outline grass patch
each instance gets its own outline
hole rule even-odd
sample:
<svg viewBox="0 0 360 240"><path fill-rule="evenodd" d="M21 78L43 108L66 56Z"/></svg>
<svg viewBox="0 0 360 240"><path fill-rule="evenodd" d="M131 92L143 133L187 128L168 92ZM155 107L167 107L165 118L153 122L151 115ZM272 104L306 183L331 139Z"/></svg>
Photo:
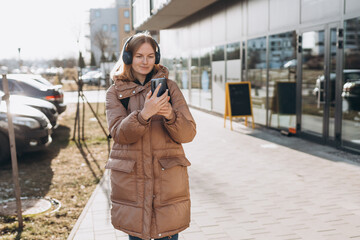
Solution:
<svg viewBox="0 0 360 240"><path fill-rule="evenodd" d="M24 218L24 230L20 233L17 228L17 222L15 217L0 217L0 239L66 239L86 204L91 194L103 175L105 165L108 155L108 148L107 139L97 122L90 120L93 116L88 106L86 106L85 129L85 141L80 143L72 141L76 108L76 104L69 104L66 111L59 118L59 127L54 132L53 136L53 141L48 149L38 152L24 154L18 158L19 168L19 174L22 197L45 197L54 198L60 201L62 205L61 209L56 213L48 215L45 214ZM14 198L12 176L11 164L0 166L0 200ZM100 118L104 127L107 130L104 111L104 104L99 104L99 111ZM93 108L97 105L93 103Z"/></svg>

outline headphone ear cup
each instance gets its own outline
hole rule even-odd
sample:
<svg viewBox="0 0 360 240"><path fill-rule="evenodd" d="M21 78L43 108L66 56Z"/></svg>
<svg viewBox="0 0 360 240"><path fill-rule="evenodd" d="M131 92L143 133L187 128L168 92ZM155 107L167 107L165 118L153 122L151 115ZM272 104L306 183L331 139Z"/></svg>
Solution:
<svg viewBox="0 0 360 240"><path fill-rule="evenodd" d="M124 51L123 54L122 58L124 63L127 65L130 65L132 62L132 53L127 51Z"/></svg>
<svg viewBox="0 0 360 240"><path fill-rule="evenodd" d="M161 53L157 52L155 54L155 64L159 64L160 62L160 54Z"/></svg>

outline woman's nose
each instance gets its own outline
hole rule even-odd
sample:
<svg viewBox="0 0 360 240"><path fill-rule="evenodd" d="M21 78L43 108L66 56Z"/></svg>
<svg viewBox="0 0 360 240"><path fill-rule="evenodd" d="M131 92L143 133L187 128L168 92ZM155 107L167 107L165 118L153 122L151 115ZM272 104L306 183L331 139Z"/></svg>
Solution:
<svg viewBox="0 0 360 240"><path fill-rule="evenodd" d="M147 58L145 57L143 57L143 63L146 64L147 62Z"/></svg>

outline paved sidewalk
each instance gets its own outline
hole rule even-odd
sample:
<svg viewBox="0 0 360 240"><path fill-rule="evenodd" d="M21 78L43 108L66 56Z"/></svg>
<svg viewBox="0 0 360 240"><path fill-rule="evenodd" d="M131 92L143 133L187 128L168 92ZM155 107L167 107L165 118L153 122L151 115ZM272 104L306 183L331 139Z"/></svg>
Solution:
<svg viewBox="0 0 360 240"><path fill-rule="evenodd" d="M193 142L184 145L188 159L193 163L189 169L192 205L192 218L190 228L181 233L179 240L190 240L230 239L239 240L288 240L292 239L321 240L329 240L360 239L360 166L352 161L360 160L360 156L348 153L293 137L282 136L275 131L266 129L254 130L234 122L234 131L230 131L228 122L227 128L223 128L223 119L197 110L191 109L197 124L198 134ZM127 235L114 229L110 223L109 180L108 170L94 192L68 238L81 240L104 239L128 240Z"/></svg>

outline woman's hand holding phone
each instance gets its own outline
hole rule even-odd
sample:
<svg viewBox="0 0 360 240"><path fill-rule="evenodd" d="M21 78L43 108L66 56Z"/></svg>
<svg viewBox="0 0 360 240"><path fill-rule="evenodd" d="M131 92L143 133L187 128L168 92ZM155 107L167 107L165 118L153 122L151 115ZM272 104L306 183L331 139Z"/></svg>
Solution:
<svg viewBox="0 0 360 240"><path fill-rule="evenodd" d="M167 102L164 107L160 109L160 111L156 114L164 116L167 119L165 120L170 120L174 118L175 115L173 111L172 106L170 103L171 102ZM168 97L169 99L171 98L169 97Z"/></svg>
<svg viewBox="0 0 360 240"><path fill-rule="evenodd" d="M150 90L147 94L145 100L144 107L141 111L140 113L143 119L147 121L149 119L154 115L159 114L160 110L164 108L166 109L169 107L166 107L167 104L171 105L168 102L170 98L168 95L168 90L166 90L165 94L164 94L159 97L157 97L157 95L160 89L161 85L160 83L155 90L153 95L151 91ZM166 116L169 110L167 110L165 112Z"/></svg>

